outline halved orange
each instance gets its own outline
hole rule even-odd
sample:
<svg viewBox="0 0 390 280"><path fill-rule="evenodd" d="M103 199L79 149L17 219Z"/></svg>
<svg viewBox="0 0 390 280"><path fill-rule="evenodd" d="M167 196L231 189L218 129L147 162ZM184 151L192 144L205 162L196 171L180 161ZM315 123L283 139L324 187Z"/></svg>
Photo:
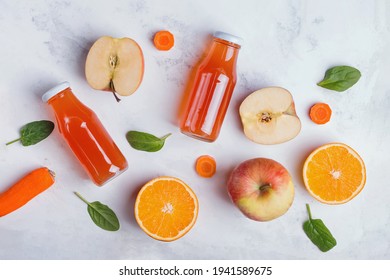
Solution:
<svg viewBox="0 0 390 280"><path fill-rule="evenodd" d="M342 143L329 143L318 148L311 153L304 163L303 172L304 183L307 189L312 196L321 202L329 204L341 204L349 201L357 195L364 187L366 180L366 171L364 163L362 159L357 152L347 145Z"/></svg>
<svg viewBox="0 0 390 280"><path fill-rule="evenodd" d="M151 237L161 241L172 241L178 239L186 234L194 225L196 221L198 213L198 201L196 195L189 186L179 179L172 177L165 176L156 178L145 184L140 190L136 199L135 208L135 217L141 229Z"/></svg>

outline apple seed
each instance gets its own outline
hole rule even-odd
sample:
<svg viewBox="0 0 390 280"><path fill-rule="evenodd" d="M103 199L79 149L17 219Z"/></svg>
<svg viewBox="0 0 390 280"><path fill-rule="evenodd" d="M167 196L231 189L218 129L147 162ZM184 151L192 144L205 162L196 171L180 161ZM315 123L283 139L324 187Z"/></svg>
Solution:
<svg viewBox="0 0 390 280"><path fill-rule="evenodd" d="M272 119L272 113L267 112L263 112L260 114L261 113L257 114L261 116L259 116L261 122L267 122L267 123L271 121Z"/></svg>
<svg viewBox="0 0 390 280"><path fill-rule="evenodd" d="M115 69L118 63L118 56L114 55L110 55L109 59L109 63L111 67Z"/></svg>

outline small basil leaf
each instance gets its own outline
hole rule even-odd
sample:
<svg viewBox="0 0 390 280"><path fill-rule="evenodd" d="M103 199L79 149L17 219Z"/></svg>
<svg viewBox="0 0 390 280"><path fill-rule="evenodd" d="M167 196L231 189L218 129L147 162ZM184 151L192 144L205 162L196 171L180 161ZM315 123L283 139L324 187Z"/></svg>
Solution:
<svg viewBox="0 0 390 280"><path fill-rule="evenodd" d="M157 137L151 134L142 132L134 131L130 131L126 134L126 138L130 145L135 149L143 151L151 152L155 152L159 151L164 145L166 137L167 138L172 134L170 133L160 138Z"/></svg>
<svg viewBox="0 0 390 280"><path fill-rule="evenodd" d="M94 223L101 228L110 231L115 231L119 230L120 226L119 221L115 213L108 206L103 204L98 201L93 202L88 204L88 209L87 209L90 216Z"/></svg>
<svg viewBox="0 0 390 280"><path fill-rule="evenodd" d="M329 230L325 225L321 219L312 219L309 205L307 203L306 205L309 216L309 219L303 225L304 231L308 237L323 253L328 251L337 245L337 243L335 239Z"/></svg>
<svg viewBox="0 0 390 280"><path fill-rule="evenodd" d="M326 71L324 79L316 85L329 89L341 92L346 90L356 84L360 78L361 74L359 70L353 67L347 66L338 66L331 68Z"/></svg>
<svg viewBox="0 0 390 280"><path fill-rule="evenodd" d="M20 131L21 135L21 142L23 146L28 146L36 144L41 141L48 137L52 132L54 129L54 123L50 121L44 120L40 120L42 121L36 121L29 123L22 127Z"/></svg>

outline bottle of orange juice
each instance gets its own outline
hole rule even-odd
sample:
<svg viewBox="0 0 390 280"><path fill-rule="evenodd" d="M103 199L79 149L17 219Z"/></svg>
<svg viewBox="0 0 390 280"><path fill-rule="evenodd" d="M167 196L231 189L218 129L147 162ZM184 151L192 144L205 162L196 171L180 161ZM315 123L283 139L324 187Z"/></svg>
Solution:
<svg viewBox="0 0 390 280"><path fill-rule="evenodd" d="M181 115L180 128L183 133L198 139L210 142L217 140L236 82L236 63L241 44L242 39L230 34L218 31L214 33L212 44L207 55L198 67L194 78L193 85L188 97L188 101L185 110Z"/></svg>
<svg viewBox="0 0 390 280"><path fill-rule="evenodd" d="M77 98L72 92L68 82L64 82L46 92L42 97L42 100L50 105L54 111L59 131L92 180L96 185L101 186L127 169L128 165L127 161L106 130L94 112L83 104Z"/></svg>

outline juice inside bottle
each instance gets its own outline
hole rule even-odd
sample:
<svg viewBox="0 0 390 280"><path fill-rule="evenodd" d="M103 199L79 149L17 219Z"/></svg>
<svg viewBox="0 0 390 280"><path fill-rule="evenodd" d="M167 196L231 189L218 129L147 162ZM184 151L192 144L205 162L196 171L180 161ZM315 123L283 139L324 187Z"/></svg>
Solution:
<svg viewBox="0 0 390 280"><path fill-rule="evenodd" d="M59 131L94 183L100 186L121 173L128 168L127 161L103 126L94 112L79 101L74 95L69 87L69 83L63 83L49 91L42 97L54 110Z"/></svg>
<svg viewBox="0 0 390 280"><path fill-rule="evenodd" d="M221 32L216 32L211 47L207 56L198 67L189 96L187 105L185 110L181 117L181 122L180 127L182 132L190 136L206 141L211 142L216 140L219 134L236 82L236 63L238 54L240 47L239 43L241 39L232 35Z"/></svg>

